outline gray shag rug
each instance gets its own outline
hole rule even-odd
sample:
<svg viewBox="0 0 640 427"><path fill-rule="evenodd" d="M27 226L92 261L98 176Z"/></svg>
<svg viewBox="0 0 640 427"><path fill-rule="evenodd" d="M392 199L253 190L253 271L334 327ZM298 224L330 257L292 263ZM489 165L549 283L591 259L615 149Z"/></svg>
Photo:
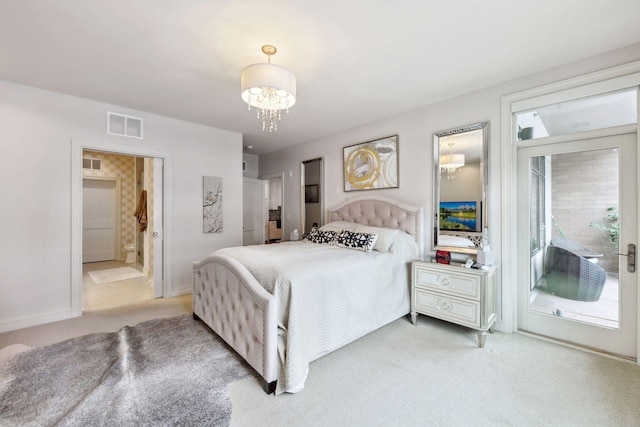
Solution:
<svg viewBox="0 0 640 427"><path fill-rule="evenodd" d="M0 425L17 426L34 425L43 426L56 425L91 426L176 425L225 426L230 424L232 405L226 388L230 383L255 375L250 367L205 325L188 315L155 319L111 333L96 333L21 352L0 364Z"/></svg>

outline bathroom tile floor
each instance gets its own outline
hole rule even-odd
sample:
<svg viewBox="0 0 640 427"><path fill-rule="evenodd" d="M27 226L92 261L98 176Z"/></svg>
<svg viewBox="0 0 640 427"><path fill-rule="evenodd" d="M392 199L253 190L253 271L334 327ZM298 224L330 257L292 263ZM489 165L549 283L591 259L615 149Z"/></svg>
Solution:
<svg viewBox="0 0 640 427"><path fill-rule="evenodd" d="M83 264L82 294L83 312L89 312L138 303L148 300L153 299L153 277L142 276L143 277L100 284L97 284L93 281L88 273L93 271L123 267L133 266L122 261L107 261L101 262L87 263Z"/></svg>

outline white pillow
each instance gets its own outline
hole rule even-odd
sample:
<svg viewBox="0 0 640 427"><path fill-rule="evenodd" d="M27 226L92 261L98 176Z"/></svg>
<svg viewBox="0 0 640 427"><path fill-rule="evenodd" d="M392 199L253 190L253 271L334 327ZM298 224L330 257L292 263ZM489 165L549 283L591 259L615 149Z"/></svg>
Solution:
<svg viewBox="0 0 640 427"><path fill-rule="evenodd" d="M357 224L347 221L333 221L322 226L319 230L326 231L334 231L339 232L343 230L354 231L356 228Z"/></svg>
<svg viewBox="0 0 640 427"><path fill-rule="evenodd" d="M470 240L464 237L459 236L445 235L438 235L438 245L446 246L465 247L471 247L471 248L475 247L474 243Z"/></svg>
<svg viewBox="0 0 640 427"><path fill-rule="evenodd" d="M372 234L376 234L378 236L373 249L382 252L388 252L393 242L395 236L398 234L399 230L398 229L394 229L378 227L368 226L357 224L355 231L360 232Z"/></svg>

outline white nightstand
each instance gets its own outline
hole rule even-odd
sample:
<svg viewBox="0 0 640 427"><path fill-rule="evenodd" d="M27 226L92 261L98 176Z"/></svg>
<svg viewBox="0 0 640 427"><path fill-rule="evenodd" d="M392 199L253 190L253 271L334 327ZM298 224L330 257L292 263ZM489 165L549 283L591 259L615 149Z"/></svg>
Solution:
<svg viewBox="0 0 640 427"><path fill-rule="evenodd" d="M411 299L411 319L415 326L417 322L417 313L424 314L474 329L478 331L478 344L480 348L484 346L487 331L493 327L496 319L495 309L496 289L496 276L497 266L492 266L487 269L472 269L461 266L439 264L428 261L421 261L417 260L412 262Z"/></svg>

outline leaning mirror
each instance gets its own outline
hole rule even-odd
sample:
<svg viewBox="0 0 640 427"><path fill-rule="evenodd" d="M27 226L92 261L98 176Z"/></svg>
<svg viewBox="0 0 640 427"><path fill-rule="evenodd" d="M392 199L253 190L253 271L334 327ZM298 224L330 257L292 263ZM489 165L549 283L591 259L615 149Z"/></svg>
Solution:
<svg viewBox="0 0 640 427"><path fill-rule="evenodd" d="M433 249L462 253L477 253L482 241L483 229L487 227L487 206L486 199L487 185L488 123L484 122L435 133L434 138L434 225Z"/></svg>

